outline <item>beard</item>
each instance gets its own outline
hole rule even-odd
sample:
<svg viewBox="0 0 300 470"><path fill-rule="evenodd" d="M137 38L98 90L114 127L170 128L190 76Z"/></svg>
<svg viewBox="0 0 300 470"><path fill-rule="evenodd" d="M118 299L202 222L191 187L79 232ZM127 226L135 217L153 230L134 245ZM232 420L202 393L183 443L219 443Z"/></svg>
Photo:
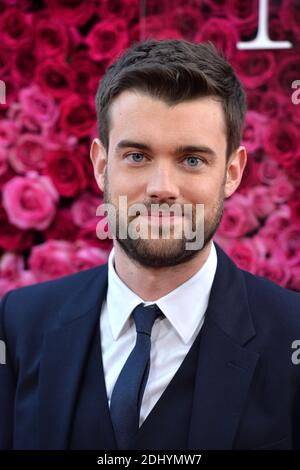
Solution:
<svg viewBox="0 0 300 470"><path fill-rule="evenodd" d="M143 266L147 267L158 268L175 266L185 263L194 258L205 248L212 239L220 224L224 210L224 184L222 184L218 197L210 211L204 218L204 226L202 238L203 241L200 247L196 249L188 249L186 245L195 241L197 236L197 231L199 225L196 219L196 214L195 205L193 205L191 219L193 233L196 233L194 238L187 238L183 230L180 239L172 237L172 229L170 238L162 238L162 227L159 227L159 239L154 239L150 237L146 239L142 238L131 238L127 232L127 238L120 238L120 219L124 224L124 220L120 215L118 207L115 206L116 210L116 231L114 235L117 242L127 256L132 260ZM113 204L110 196L107 176L105 173L104 200L105 203ZM145 207L150 209L151 204L167 204L170 208L173 203L169 204L166 200L162 201L154 201L144 202ZM125 214L125 223L130 224L135 217L128 218L127 214Z"/></svg>

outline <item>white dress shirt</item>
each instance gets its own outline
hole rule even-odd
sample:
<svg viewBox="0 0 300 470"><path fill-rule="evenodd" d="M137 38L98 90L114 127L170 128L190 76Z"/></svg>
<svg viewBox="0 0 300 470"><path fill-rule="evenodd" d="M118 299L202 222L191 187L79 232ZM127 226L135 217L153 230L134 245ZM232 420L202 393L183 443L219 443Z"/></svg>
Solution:
<svg viewBox="0 0 300 470"><path fill-rule="evenodd" d="M108 287L106 299L103 303L100 318L100 328L103 363L107 394L109 405L113 388L120 373L130 353L134 347L136 339L136 331L133 319L130 315L135 307L142 302L146 304L157 304L165 316L156 320L153 326L151 337L151 351L149 375L142 401L140 415L140 425L142 424L165 390L183 361L203 325L205 312L207 308L210 293L217 266L217 256L215 247L212 242L209 255L203 266L194 275L181 285L166 295L154 301L146 302L137 295L119 278L114 267L114 248L110 253L108 261Z"/></svg>

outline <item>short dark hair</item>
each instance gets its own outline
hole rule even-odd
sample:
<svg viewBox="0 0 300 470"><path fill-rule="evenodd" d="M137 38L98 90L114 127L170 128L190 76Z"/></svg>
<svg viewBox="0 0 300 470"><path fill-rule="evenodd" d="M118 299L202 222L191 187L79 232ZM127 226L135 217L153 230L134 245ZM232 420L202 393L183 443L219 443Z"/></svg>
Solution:
<svg viewBox="0 0 300 470"><path fill-rule="evenodd" d="M226 155L227 159L240 144L246 110L246 97L244 89L231 66L220 51L219 52L211 42L195 43L178 39L162 40L147 39L146 41L134 44L121 55L107 70L99 85L96 97L96 106L99 136L107 152L109 145L109 109L113 99L123 91L132 89L143 92L160 99L171 105L205 96L213 96L221 101L225 118L227 144Z"/></svg>

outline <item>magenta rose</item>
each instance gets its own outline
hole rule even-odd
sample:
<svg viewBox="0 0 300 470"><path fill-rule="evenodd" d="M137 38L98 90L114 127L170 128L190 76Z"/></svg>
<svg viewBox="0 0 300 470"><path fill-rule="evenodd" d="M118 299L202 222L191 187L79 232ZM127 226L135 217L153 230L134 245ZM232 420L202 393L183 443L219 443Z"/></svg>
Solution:
<svg viewBox="0 0 300 470"><path fill-rule="evenodd" d="M276 180L280 173L280 170L279 165L276 161L268 159L264 159L259 165L257 173L258 179L261 183L265 184L270 185Z"/></svg>
<svg viewBox="0 0 300 470"><path fill-rule="evenodd" d="M23 116L32 116L39 124L43 128L47 128L54 125L59 115L59 111L57 105L54 100L51 96L47 95L36 85L30 85L32 86L21 89L19 96L19 99Z"/></svg>
<svg viewBox="0 0 300 470"><path fill-rule="evenodd" d="M73 54L72 67L74 71L75 75L75 89L78 94L82 96L87 96L91 94L95 96L99 83L99 79L104 75L105 69L104 62L97 64L88 57L85 52L81 51ZM104 65L101 67L102 63Z"/></svg>
<svg viewBox="0 0 300 470"><path fill-rule="evenodd" d="M189 40L194 40L194 39L202 25L204 23L202 14L200 8L194 7L187 4L183 7L179 6L173 9L166 9L166 18L164 22L161 22L161 29L163 29L165 24L169 23L170 27L178 31L181 36Z"/></svg>
<svg viewBox="0 0 300 470"><path fill-rule="evenodd" d="M79 138L89 136L93 130L95 126L96 120L95 110L93 105L88 98L82 98L76 94L69 96L61 102L61 108L60 125L64 132L75 136Z"/></svg>
<svg viewBox="0 0 300 470"><path fill-rule="evenodd" d="M283 58L279 64L278 63L278 68L276 76L277 76L276 84L278 84L279 88L279 93L284 93L290 100L293 89L292 90L291 85L295 80L299 80L299 57L295 54L294 56L290 57Z"/></svg>
<svg viewBox="0 0 300 470"><path fill-rule="evenodd" d="M0 42L3 47L14 50L19 50L23 49L31 43L32 39L32 15L24 13L16 8L8 8L0 17Z"/></svg>
<svg viewBox="0 0 300 470"><path fill-rule="evenodd" d="M273 54L269 52L263 51L254 51L251 50L247 51L241 51L237 52L234 58L236 66L237 71L240 79L245 86L250 89L254 89L258 87L267 83L276 73L276 63Z"/></svg>
<svg viewBox="0 0 300 470"><path fill-rule="evenodd" d="M256 267L258 263L259 255L258 251L253 240L246 238L238 239L233 241L227 248L227 253L232 260L236 263L238 267L247 271L254 273L256 272Z"/></svg>
<svg viewBox="0 0 300 470"><path fill-rule="evenodd" d="M62 22L54 18L49 17L45 16L37 19L35 26L35 41L38 46L37 51L37 55L41 60L45 60L46 57L56 57L60 55L64 57L68 54L69 48L69 36L65 26Z"/></svg>
<svg viewBox="0 0 300 470"><path fill-rule="evenodd" d="M16 143L14 147L9 150L9 161L14 170L18 173L25 173L32 170L41 171L45 166L45 157L44 138L40 135L26 133L20 136Z"/></svg>
<svg viewBox="0 0 300 470"><path fill-rule="evenodd" d="M291 277L289 282L287 286L290 289L300 292L300 266L292 266L294 267L290 267L291 273Z"/></svg>
<svg viewBox="0 0 300 470"><path fill-rule="evenodd" d="M273 120L269 125L269 127L265 135L264 144L265 149L269 156L275 160L284 167L288 167L292 165L296 154L297 154L299 141L299 131L295 125L291 123L287 122L281 122Z"/></svg>
<svg viewBox="0 0 300 470"><path fill-rule="evenodd" d="M274 202L272 198L271 188L264 186L256 186L249 192L249 196L250 204L253 209L254 214L261 219L265 218L274 211L276 207Z"/></svg>
<svg viewBox="0 0 300 470"><path fill-rule="evenodd" d="M270 259L266 260L261 260L256 271L257 275L267 278L272 281L282 286L282 287L286 287L288 283L291 276L291 272L289 267L284 264L283 262L276 259Z"/></svg>
<svg viewBox="0 0 300 470"><path fill-rule="evenodd" d="M254 212L251 204L251 200L245 196L236 193L233 197L226 201L224 214L220 225L218 231L221 236L225 236L231 238L235 238L243 236L256 229L259 225L258 220Z"/></svg>
<svg viewBox="0 0 300 470"><path fill-rule="evenodd" d="M252 1L248 2L244 0L229 0L226 5L226 13L227 11L229 21L232 22L239 32L241 36L254 36L256 32L258 21L258 1Z"/></svg>
<svg viewBox="0 0 300 470"><path fill-rule="evenodd" d="M287 31L292 31L299 42L300 36L300 15L299 0L283 0L280 15L283 27Z"/></svg>
<svg viewBox="0 0 300 470"><path fill-rule="evenodd" d="M285 257L287 264L291 266L300 266L300 228L299 224L297 225L292 225L288 227L283 230L278 235L278 253L279 251L278 257L282 252Z"/></svg>
<svg viewBox="0 0 300 470"><path fill-rule="evenodd" d="M270 189L271 196L273 201L277 203L282 203L287 202L290 198L294 191L294 188L292 184L287 177L283 174L281 174L274 182L274 184Z"/></svg>
<svg viewBox="0 0 300 470"><path fill-rule="evenodd" d="M260 236L265 239L269 239L274 240L278 243L278 234L280 233L290 226L291 214L290 208L286 205L281 205L279 209L268 217L265 222L265 224L260 230Z"/></svg>
<svg viewBox="0 0 300 470"><path fill-rule="evenodd" d="M262 148L264 136L266 131L267 124L267 120L265 116L254 111L249 111L246 116L244 127L242 140L242 144L246 146L248 152L253 153Z"/></svg>
<svg viewBox="0 0 300 470"><path fill-rule="evenodd" d="M28 263L31 271L39 282L54 279L63 276L71 274L75 271L72 262L73 253L75 248L72 243L66 241L56 240L50 240L42 244L35 246L32 248Z"/></svg>
<svg viewBox="0 0 300 470"><path fill-rule="evenodd" d="M92 59L96 61L106 59L113 59L128 46L128 29L124 19L111 17L113 18L105 19L95 24L86 37L86 43L89 48L89 54Z"/></svg>
<svg viewBox="0 0 300 470"><path fill-rule="evenodd" d="M75 200L72 205L71 210L72 217L75 225L79 227L93 227L96 231L96 226L100 218L96 216L96 211L99 205L103 202L101 197L97 197L88 192L84 192L77 200Z"/></svg>
<svg viewBox="0 0 300 470"><path fill-rule="evenodd" d="M237 31L235 27L231 22L226 19L213 17L207 20L200 28L194 39L195 42L208 41L212 41L215 46L222 51L229 60L235 53L236 51L236 45L239 39Z"/></svg>
<svg viewBox="0 0 300 470"><path fill-rule="evenodd" d="M60 195L67 197L73 197L86 188L88 183L85 167L89 162L80 154L68 149L62 150L48 152L46 157L47 167L47 173L50 177Z"/></svg>
<svg viewBox="0 0 300 470"><path fill-rule="evenodd" d="M97 235L98 227L95 228L94 226L89 226L87 227L81 227L78 233L77 238L78 241L82 241L86 242L89 246L94 246L98 248L100 248L107 251L111 249L112 247L112 239L110 238L100 239ZM104 226L106 233L107 231L108 226Z"/></svg>
<svg viewBox="0 0 300 470"><path fill-rule="evenodd" d="M6 149L0 147L0 176L4 175L7 171L8 167L8 163L7 150L4 150Z"/></svg>
<svg viewBox="0 0 300 470"><path fill-rule="evenodd" d="M48 177L44 176L39 176L34 173L30 173L26 176L22 177L17 176L13 178L4 185L3 190L3 205L7 213L10 222L17 227L21 229L31 229L43 230L49 226L55 216L56 206L58 199L58 195L53 185Z"/></svg>
<svg viewBox="0 0 300 470"><path fill-rule="evenodd" d="M93 14L97 12L95 7L96 3L92 1L80 0L47 0L46 5L47 10L46 11L46 15L51 18L54 17L60 21L70 25L82 26L90 19Z"/></svg>
<svg viewBox="0 0 300 470"><path fill-rule="evenodd" d="M30 81L31 83L34 79L37 62L34 49L28 49L24 50L20 49L22 50L18 50L13 58L12 69L11 73L13 81L20 86L27 86Z"/></svg>
<svg viewBox="0 0 300 470"><path fill-rule="evenodd" d="M4 120L0 120L0 147L7 147L11 145L15 142L17 136L18 130L18 129L16 125L12 120L8 119L2 119Z"/></svg>
<svg viewBox="0 0 300 470"><path fill-rule="evenodd" d="M78 228L73 222L70 210L67 208L63 208L58 211L54 220L47 230L44 233L46 240L52 239L72 241L75 241L78 233Z"/></svg>
<svg viewBox="0 0 300 470"><path fill-rule="evenodd" d="M101 18L113 17L126 18L128 22L133 20L138 21L140 13L140 0L112 0L108 1L100 2L97 7L97 11Z"/></svg>
<svg viewBox="0 0 300 470"><path fill-rule="evenodd" d="M0 233L0 248L7 251L21 251L27 249L32 246L33 240L33 232L28 230L27 231L21 230L16 227L9 222L6 211L0 205L0 224L1 228Z"/></svg>
<svg viewBox="0 0 300 470"><path fill-rule="evenodd" d="M70 90L74 90L74 73L72 68L61 60L55 60L54 58L50 58L38 64L35 73L35 80L40 86L43 91L48 94L56 98L60 99L70 94Z"/></svg>
<svg viewBox="0 0 300 470"><path fill-rule="evenodd" d="M9 253L4 253L0 259L0 275L1 277L12 278L16 277L20 271L24 270L24 262L23 257L14 253L11 253L7 252Z"/></svg>
<svg viewBox="0 0 300 470"><path fill-rule="evenodd" d="M79 244L76 250L73 255L72 262L77 272L78 271L95 267L106 263L108 258L108 252L100 248L96 248L95 246L91 246L87 244L81 243L83 244Z"/></svg>
<svg viewBox="0 0 300 470"><path fill-rule="evenodd" d="M261 113L271 118L277 118L283 115L286 104L285 100L281 94L271 90L266 91L268 92L263 93L259 93L261 101L260 109Z"/></svg>

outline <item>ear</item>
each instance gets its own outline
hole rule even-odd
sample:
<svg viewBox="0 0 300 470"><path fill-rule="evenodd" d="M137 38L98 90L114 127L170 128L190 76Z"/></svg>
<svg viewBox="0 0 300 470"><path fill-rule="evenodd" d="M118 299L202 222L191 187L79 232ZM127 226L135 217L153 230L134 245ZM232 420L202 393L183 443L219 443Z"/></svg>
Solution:
<svg viewBox="0 0 300 470"><path fill-rule="evenodd" d="M98 185L101 191L104 191L104 175L107 162L107 155L104 146L98 138L95 138L92 143L90 153L90 157L93 165L95 178Z"/></svg>
<svg viewBox="0 0 300 470"><path fill-rule="evenodd" d="M227 165L225 184L225 191L224 193L226 198L230 197L236 190L240 184L247 160L247 154L246 150L244 146L240 146L237 150L232 153L228 160Z"/></svg>

